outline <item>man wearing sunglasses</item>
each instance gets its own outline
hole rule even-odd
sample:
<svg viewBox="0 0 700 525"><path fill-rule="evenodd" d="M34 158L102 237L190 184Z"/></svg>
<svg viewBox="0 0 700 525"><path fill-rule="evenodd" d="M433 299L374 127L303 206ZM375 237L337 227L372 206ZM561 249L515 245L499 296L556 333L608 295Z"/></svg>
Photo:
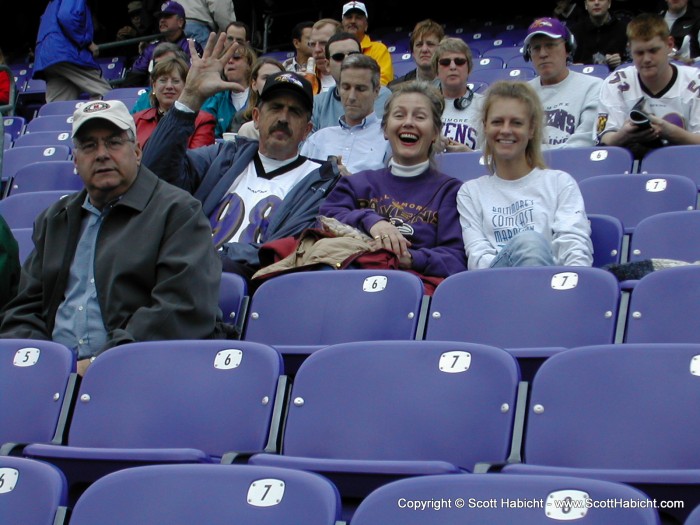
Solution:
<svg viewBox="0 0 700 525"><path fill-rule="evenodd" d="M330 37L327 43L325 52L329 65L329 70L336 83L334 87L315 96L312 119L313 131L332 126L338 126L340 117L345 113L341 99L339 88L341 65L345 58L354 54L362 54L361 47L355 35L345 32L338 32ZM380 120L384 111L384 105L391 92L387 87L381 86L374 104L374 112Z"/></svg>
<svg viewBox="0 0 700 525"><path fill-rule="evenodd" d="M468 84L468 78L472 68L472 53L468 45L461 38L447 37L442 40L437 47L433 56L432 63L440 84L440 88L445 98L445 108L442 115L442 129L441 142L438 146L438 151L455 152L477 150L480 146L480 137L482 133L481 112L483 96L471 90Z"/></svg>
<svg viewBox="0 0 700 525"><path fill-rule="evenodd" d="M538 94L545 110L544 147L549 149L593 146L595 142L593 133L602 83L600 78L570 70L568 64L575 51L576 45L573 35L561 21L553 18L539 18L530 25L524 43L524 55L533 63L538 76L528 81Z"/></svg>

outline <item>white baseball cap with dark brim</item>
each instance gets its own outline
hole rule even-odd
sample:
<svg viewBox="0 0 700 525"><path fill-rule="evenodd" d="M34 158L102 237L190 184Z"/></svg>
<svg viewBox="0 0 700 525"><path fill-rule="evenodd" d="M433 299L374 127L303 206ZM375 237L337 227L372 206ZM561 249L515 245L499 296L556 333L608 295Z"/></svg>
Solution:
<svg viewBox="0 0 700 525"><path fill-rule="evenodd" d="M369 17L368 16L367 8L363 2L355 1L351 1L343 5L342 16L344 16L351 11L355 10L359 11L363 13L365 17Z"/></svg>
<svg viewBox="0 0 700 525"><path fill-rule="evenodd" d="M73 116L72 137L75 137L83 125L95 119L101 119L109 122L124 131L131 130L136 137L136 128L134 120L128 109L122 101L116 100L99 100L86 103L75 110Z"/></svg>

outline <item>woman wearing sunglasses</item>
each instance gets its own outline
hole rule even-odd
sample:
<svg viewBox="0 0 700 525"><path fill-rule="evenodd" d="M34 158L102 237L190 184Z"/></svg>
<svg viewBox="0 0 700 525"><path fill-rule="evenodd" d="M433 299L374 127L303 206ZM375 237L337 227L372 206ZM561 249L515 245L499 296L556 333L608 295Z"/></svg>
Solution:
<svg viewBox="0 0 700 525"><path fill-rule="evenodd" d="M592 266L592 247L589 224L584 207L584 202L576 181L566 172L547 168L542 155L543 109L537 93L528 83L517 81L498 81L489 87L483 102L484 157L491 173L464 183L458 193L457 204L469 269L524 266Z"/></svg>
<svg viewBox="0 0 700 525"><path fill-rule="evenodd" d="M459 38L447 37L440 42L433 56L433 66L443 94L445 98L445 109L442 115L442 134L441 141L442 151L452 152L477 150L480 146L481 125L480 118L482 95L473 92L468 86L468 78L472 68L472 53L467 44Z"/></svg>

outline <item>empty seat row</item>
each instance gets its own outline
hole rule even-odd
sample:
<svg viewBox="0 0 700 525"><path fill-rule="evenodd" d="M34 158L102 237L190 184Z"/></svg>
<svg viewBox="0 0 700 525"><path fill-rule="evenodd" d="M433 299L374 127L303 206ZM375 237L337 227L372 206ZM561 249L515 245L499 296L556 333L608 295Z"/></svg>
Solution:
<svg viewBox="0 0 700 525"><path fill-rule="evenodd" d="M72 488L77 481L90 485L120 469L156 464L236 463L317 472L332 481L352 515L351 502L361 500L389 482L416 476L479 476L487 484L495 466L508 477L530 474L600 479L631 485L659 501L672 498L684 502L664 510L681 521L699 501L700 467L695 448L700 425L691 415L700 400L700 344L597 345L567 349L544 362L529 386L521 381L517 360L505 350L491 346L445 341L367 341L322 347L303 363L288 391L279 354L270 347L245 342L173 341L128 344L108 351L89 367L80 385L65 444L33 443L23 448L23 456L57 465ZM35 341L15 341L1 350L3 383L23 394L0 411L1 421L14 411L25 415L12 428L2 429L6 440L34 418L26 390L37 389L45 404L59 404L55 388L43 389L42 376L26 380L33 367L47 375L47 347ZM534 523L545 523L543 515Z"/></svg>
<svg viewBox="0 0 700 525"><path fill-rule="evenodd" d="M203 522L213 525L236 522L241 525L276 525L280 523L303 523L309 525L340 525L341 505L336 487L326 478L310 472L270 467L206 465L164 465L131 468L108 475L91 486L72 509L69 524L142 525ZM548 523L552 520L567 520L576 504L576 523L602 525L658 525L659 517L648 497L634 488L614 482L568 477L493 474L487 476L459 475L415 477L390 483L372 492L361 504L351 520L351 525L385 525L391 523L412 523L418 525L458 525L468 520L500 524L522 523L534 525ZM8 489L0 494L3 509L19 523L26 525L66 524L66 486L60 472L44 463L22 458L0 457L0 468L12 481ZM590 502L635 501L639 505L630 509L586 504ZM694 525L698 522L690 519L685 524Z"/></svg>

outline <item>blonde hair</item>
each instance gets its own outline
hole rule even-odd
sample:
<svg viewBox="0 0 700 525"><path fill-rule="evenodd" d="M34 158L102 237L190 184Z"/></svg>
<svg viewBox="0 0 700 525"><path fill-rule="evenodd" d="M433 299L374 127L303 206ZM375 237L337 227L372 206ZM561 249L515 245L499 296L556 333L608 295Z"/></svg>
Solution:
<svg viewBox="0 0 700 525"><path fill-rule="evenodd" d="M529 167L547 168L542 152L542 147L544 120L544 110L538 95L530 85L522 81L509 81L501 80L490 85L485 96L482 109L482 120L485 130L489 111L498 99L506 98L518 100L526 105L530 118L530 123L532 130L532 136L526 147L525 153ZM491 173L495 173L496 169L495 161L492 150L487 141L484 141L483 154Z"/></svg>

